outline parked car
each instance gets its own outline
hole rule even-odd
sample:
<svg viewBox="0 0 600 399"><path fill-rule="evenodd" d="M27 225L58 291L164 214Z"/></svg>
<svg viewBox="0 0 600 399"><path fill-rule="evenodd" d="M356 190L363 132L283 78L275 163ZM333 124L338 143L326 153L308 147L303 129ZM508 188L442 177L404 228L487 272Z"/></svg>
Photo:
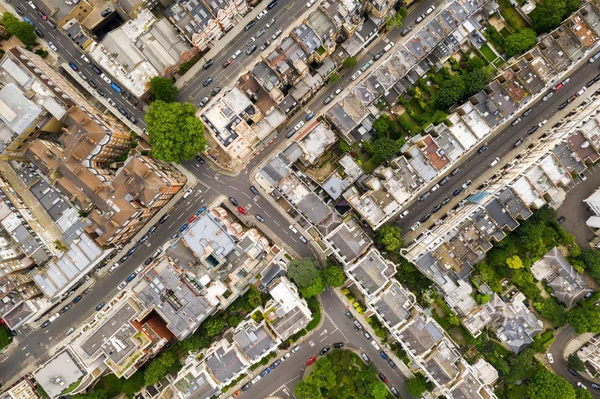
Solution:
<svg viewBox="0 0 600 399"><path fill-rule="evenodd" d="M82 299L82 296L78 295L80 296L76 296L73 300L72 302L76 304L77 303Z"/></svg>
<svg viewBox="0 0 600 399"><path fill-rule="evenodd" d="M252 45L246 50L246 54L249 56L250 55L256 50L257 46L254 44Z"/></svg>
<svg viewBox="0 0 600 399"><path fill-rule="evenodd" d="M101 16L104 17L105 17L111 14L112 12L113 11L109 8L106 8L106 9L102 11Z"/></svg>
<svg viewBox="0 0 600 399"><path fill-rule="evenodd" d="M514 144L514 147L516 147L520 146L523 142L524 141L523 138L518 139Z"/></svg>
<svg viewBox="0 0 600 399"><path fill-rule="evenodd" d="M100 302L95 308L96 311L100 311L105 305L105 303L104 302Z"/></svg>
<svg viewBox="0 0 600 399"><path fill-rule="evenodd" d="M329 104L332 100L333 102L334 96L334 94L329 95L324 101L324 104Z"/></svg>
<svg viewBox="0 0 600 399"><path fill-rule="evenodd" d="M416 222L413 226L410 227L411 231L415 231L419 228L421 224L420 222Z"/></svg>
<svg viewBox="0 0 600 399"><path fill-rule="evenodd" d="M253 20L251 21L244 27L245 31L249 31L252 27L256 25L256 22L257 21Z"/></svg>
<svg viewBox="0 0 600 399"><path fill-rule="evenodd" d="M516 119L512 122L512 124L510 125L515 126L520 123L522 119L520 117Z"/></svg>
<svg viewBox="0 0 600 399"><path fill-rule="evenodd" d="M238 209L239 212L244 215L247 215L247 211L241 206L239 206Z"/></svg>
<svg viewBox="0 0 600 399"><path fill-rule="evenodd" d="M411 32L412 28L412 27L413 26L409 25L403 30L402 30L401 34L402 36L406 36Z"/></svg>
<svg viewBox="0 0 600 399"><path fill-rule="evenodd" d="M245 391L251 388L252 384L252 382L249 382L247 383L241 387L241 391Z"/></svg>
<svg viewBox="0 0 600 399"><path fill-rule="evenodd" d="M233 197L229 197L229 202L234 206L239 206L239 204L237 200Z"/></svg>
<svg viewBox="0 0 600 399"><path fill-rule="evenodd" d="M167 214L163 215L159 220L160 225L161 224L163 223L170 217L169 214Z"/></svg>
<svg viewBox="0 0 600 399"><path fill-rule="evenodd" d="M478 150L478 153L482 153L486 151L487 149L487 145L483 144L485 145L481 146Z"/></svg>
<svg viewBox="0 0 600 399"><path fill-rule="evenodd" d="M362 353L361 356L366 363L369 363L370 361L369 356L364 353Z"/></svg>
<svg viewBox="0 0 600 399"><path fill-rule="evenodd" d="M378 344L375 340L372 340L371 343L374 348L379 351L381 350L380 346Z"/></svg>
<svg viewBox="0 0 600 399"><path fill-rule="evenodd" d="M392 369L396 369L397 367L395 363L391 360L388 360L388 363Z"/></svg>
<svg viewBox="0 0 600 399"><path fill-rule="evenodd" d="M212 77L208 77L204 82L203 80L202 86L205 87L206 87L212 83L213 79Z"/></svg>
<svg viewBox="0 0 600 399"><path fill-rule="evenodd" d="M362 330L363 328L361 324L356 320L353 320L353 323L356 329L358 330Z"/></svg>
<svg viewBox="0 0 600 399"><path fill-rule="evenodd" d="M382 352L381 350L380 355L384 360L387 360L388 358L387 354L383 351Z"/></svg>
<svg viewBox="0 0 600 399"><path fill-rule="evenodd" d="M549 100L554 94L554 92L552 91L548 92L542 99L543 102L544 100L544 102Z"/></svg>
<svg viewBox="0 0 600 399"><path fill-rule="evenodd" d="M431 214L429 213L425 215L418 221L421 223L423 223L428 220L431 216Z"/></svg>
<svg viewBox="0 0 600 399"><path fill-rule="evenodd" d="M456 189L453 193L454 196L458 196L463 190L463 189L464 188L460 187Z"/></svg>
<svg viewBox="0 0 600 399"><path fill-rule="evenodd" d="M282 30L280 29L278 29L271 37L272 40L276 40L282 33Z"/></svg>
<svg viewBox="0 0 600 399"><path fill-rule="evenodd" d="M211 67L214 63L214 60L213 59L209 59L203 66L203 69L206 70Z"/></svg>
<svg viewBox="0 0 600 399"><path fill-rule="evenodd" d="M566 217L562 216L558 218L557 221L560 224L564 223L566 221Z"/></svg>
<svg viewBox="0 0 600 399"><path fill-rule="evenodd" d="M48 321L44 321L46 322L42 323L40 327L43 329L47 327L51 324L51 322L47 320Z"/></svg>
<svg viewBox="0 0 600 399"><path fill-rule="evenodd" d="M344 312L344 313L346 316L347 317L351 319L353 318L352 314L347 308Z"/></svg>
<svg viewBox="0 0 600 399"><path fill-rule="evenodd" d="M213 97L217 95L221 90L221 88L219 87L215 87L211 92L211 96L213 96Z"/></svg>
<svg viewBox="0 0 600 399"><path fill-rule="evenodd" d="M548 353L546 354L548 362L551 364L555 363L554 362L553 355L550 353Z"/></svg>
<svg viewBox="0 0 600 399"><path fill-rule="evenodd" d="M345 344L343 343L345 342L336 342L338 343L334 343L334 348L343 348Z"/></svg>
<svg viewBox="0 0 600 399"><path fill-rule="evenodd" d="M311 365L316 361L316 357L314 356L312 356L306 363L307 366Z"/></svg>
<svg viewBox="0 0 600 399"><path fill-rule="evenodd" d="M295 353L300 350L301 346L297 345L293 348L292 348L291 352L294 353Z"/></svg>
<svg viewBox="0 0 600 399"><path fill-rule="evenodd" d="M536 125L534 126L527 131L527 134L531 135L531 134L535 133L538 129L539 127Z"/></svg>
<svg viewBox="0 0 600 399"><path fill-rule="evenodd" d="M389 382L388 381L387 377L382 373L379 373L378 376L381 381L385 383Z"/></svg>

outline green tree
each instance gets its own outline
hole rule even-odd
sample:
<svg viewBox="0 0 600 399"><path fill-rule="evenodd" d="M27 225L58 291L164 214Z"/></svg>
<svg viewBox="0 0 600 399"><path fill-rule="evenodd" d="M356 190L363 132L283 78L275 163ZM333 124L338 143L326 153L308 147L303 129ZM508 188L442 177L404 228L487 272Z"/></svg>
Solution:
<svg viewBox="0 0 600 399"><path fill-rule="evenodd" d="M247 294L247 300L249 305L254 309L262 305L262 300L260 292L254 285L250 285L250 288Z"/></svg>
<svg viewBox="0 0 600 399"><path fill-rule="evenodd" d="M387 398L389 393L385 385L380 381L375 380L370 383L369 390L370 394L373 399L385 399Z"/></svg>
<svg viewBox="0 0 600 399"><path fill-rule="evenodd" d="M422 396L424 392L428 390L427 382L425 378L422 374L415 374L415 377L406 380L406 387L409 393L416 398L418 398Z"/></svg>
<svg viewBox="0 0 600 399"><path fill-rule="evenodd" d="M342 67L345 68L352 68L356 66L357 65L357 61L356 57L349 57L342 62Z"/></svg>
<svg viewBox="0 0 600 399"><path fill-rule="evenodd" d="M339 287L343 285L346 281L347 277L342 267L338 265L329 265L322 271L322 279L324 284L330 287Z"/></svg>
<svg viewBox="0 0 600 399"><path fill-rule="evenodd" d="M512 56L516 54L521 54L527 51L534 46L536 42L537 36L534 30L530 29L522 29L515 33L511 34L506 38L504 43L505 49L508 55Z"/></svg>
<svg viewBox="0 0 600 399"><path fill-rule="evenodd" d="M303 297L307 299L320 294L324 291L325 287L322 277L319 275L314 279L312 284L303 288L300 288L300 293Z"/></svg>
<svg viewBox="0 0 600 399"><path fill-rule="evenodd" d="M559 304L554 297L549 297L536 302L535 307L543 318L547 320L555 327L561 327L566 323L567 319L567 313L564 307Z"/></svg>
<svg viewBox="0 0 600 399"><path fill-rule="evenodd" d="M167 79L162 77L156 76L150 80L150 91L153 96L157 100L163 101L169 103L176 101L176 97L178 90L171 79Z"/></svg>
<svg viewBox="0 0 600 399"><path fill-rule="evenodd" d="M400 227L393 225L384 225L377 231L376 236L376 241L385 248L386 251L390 251L394 252L399 250L403 246L403 242Z"/></svg>
<svg viewBox="0 0 600 399"><path fill-rule="evenodd" d="M519 269L523 268L523 263L519 256L515 255L506 259L506 263L510 269Z"/></svg>
<svg viewBox="0 0 600 399"><path fill-rule="evenodd" d="M538 221L534 221L528 220L523 222L519 229L515 231L517 236L519 236L520 242L528 251L533 252L537 251L542 240L543 233L545 228L543 224Z"/></svg>
<svg viewBox="0 0 600 399"><path fill-rule="evenodd" d="M436 109L442 110L446 110L463 98L466 89L464 81L460 75L455 75L441 84L438 90L433 97L433 102Z"/></svg>
<svg viewBox="0 0 600 399"><path fill-rule="evenodd" d="M575 308L569 311L567 315L567 319L569 323L578 334L581 334L587 332L596 333L600 332L600 307L592 306L588 308Z"/></svg>
<svg viewBox="0 0 600 399"><path fill-rule="evenodd" d="M37 38L34 32L34 26L26 22L18 20L12 13L6 12L2 16L2 23L6 29L8 33L17 37L24 45L28 46L32 46L36 44L36 40Z"/></svg>
<svg viewBox="0 0 600 399"><path fill-rule="evenodd" d="M486 303L490 301L491 297L491 295L489 294L480 294L478 293L474 295L474 298L477 303L481 305Z"/></svg>
<svg viewBox="0 0 600 399"><path fill-rule="evenodd" d="M585 371L585 367L584 363L579 357L576 353L573 353L568 356L567 360L567 364L569 368L575 371L579 372L583 372Z"/></svg>
<svg viewBox="0 0 600 399"><path fill-rule="evenodd" d="M471 72L465 73L462 77L465 87L465 92L462 98L467 98L483 90L488 86L489 80L489 76L487 72L483 69L478 69Z"/></svg>
<svg viewBox="0 0 600 399"><path fill-rule="evenodd" d="M566 0L545 0L540 2L536 3L536 7L529 15L536 33L541 34L550 31L559 26L562 21L567 14Z"/></svg>
<svg viewBox="0 0 600 399"><path fill-rule="evenodd" d="M171 367L178 361L176 356L173 352L167 351L161 354L157 357L151 360L148 365L144 372L144 379L145 385L151 385L155 384L165 377Z"/></svg>
<svg viewBox="0 0 600 399"><path fill-rule="evenodd" d="M472 72L476 70L483 69L486 65L482 58L481 58L477 56L472 56L472 57L468 59L466 63L466 67L469 72Z"/></svg>
<svg viewBox="0 0 600 399"><path fill-rule="evenodd" d="M202 326L206 333L208 337L213 337L219 335L225 327L225 321L218 317L211 317L204 322Z"/></svg>
<svg viewBox="0 0 600 399"><path fill-rule="evenodd" d="M315 364L311 373L306 380L307 383L314 385L320 388L330 389L337 384L337 377L333 369L332 359L328 357L324 357L317 360Z"/></svg>
<svg viewBox="0 0 600 399"><path fill-rule="evenodd" d="M581 254L581 258L585 265L587 271L591 277L600 282L600 252L594 249L589 250L585 251Z"/></svg>
<svg viewBox="0 0 600 399"><path fill-rule="evenodd" d="M328 82L330 84L334 84L339 81L340 77L340 75L336 73L332 73L329 77Z"/></svg>
<svg viewBox="0 0 600 399"><path fill-rule="evenodd" d="M304 258L302 259L295 259L291 261L288 267L287 275L300 289L305 288L312 285L319 276L319 271L316 266L316 261L311 258Z"/></svg>
<svg viewBox="0 0 600 399"><path fill-rule="evenodd" d="M108 393L102 389L95 389L85 394L78 394L73 396L72 398L75 399L107 399L108 397Z"/></svg>
<svg viewBox="0 0 600 399"><path fill-rule="evenodd" d="M145 386L144 375L143 371L137 370L132 376L127 379L123 379L121 386L122 392L128 395L128 397L133 397L134 394L141 390Z"/></svg>
<svg viewBox="0 0 600 399"><path fill-rule="evenodd" d="M344 140L339 140L337 144L338 149L343 153L346 153L350 151L350 147L348 143Z"/></svg>
<svg viewBox="0 0 600 399"><path fill-rule="evenodd" d="M513 384L517 381L523 379L527 374L533 368L535 364L535 351L530 348L526 348L517 355L510 358L508 362L510 369L509 373L506 379L508 383Z"/></svg>
<svg viewBox="0 0 600 399"><path fill-rule="evenodd" d="M377 119L372 124L373 128L377 133L379 137L389 136L393 129L393 122L390 118L388 114L383 114Z"/></svg>
<svg viewBox="0 0 600 399"><path fill-rule="evenodd" d="M592 395L587 389L583 388L580 388L576 389L576 399L593 399L593 397Z"/></svg>
<svg viewBox="0 0 600 399"><path fill-rule="evenodd" d="M177 102L169 103L160 100L152 103L145 117L149 139L152 149L152 156L167 162L174 162L179 163L184 160L192 159L195 155L204 150L206 146L206 140L204 136L204 127L200 120L195 116L195 107L189 103L182 104Z"/></svg>
<svg viewBox="0 0 600 399"><path fill-rule="evenodd" d="M312 384L307 383L303 381L299 381L295 388L294 387L294 392L295 396L299 399L320 399L323 397L318 387Z"/></svg>
<svg viewBox="0 0 600 399"><path fill-rule="evenodd" d="M575 391L572 385L568 381L545 368L541 368L531 380L527 388L527 392L529 395L529 399L576 399Z"/></svg>
<svg viewBox="0 0 600 399"><path fill-rule="evenodd" d="M385 17L385 29L389 31L390 30L401 27L403 24L403 17L402 13L398 12L392 17L389 13Z"/></svg>
<svg viewBox="0 0 600 399"><path fill-rule="evenodd" d="M373 152L377 159L381 161L385 161L394 158L399 150L401 146L394 140L387 137L380 137L373 142Z"/></svg>

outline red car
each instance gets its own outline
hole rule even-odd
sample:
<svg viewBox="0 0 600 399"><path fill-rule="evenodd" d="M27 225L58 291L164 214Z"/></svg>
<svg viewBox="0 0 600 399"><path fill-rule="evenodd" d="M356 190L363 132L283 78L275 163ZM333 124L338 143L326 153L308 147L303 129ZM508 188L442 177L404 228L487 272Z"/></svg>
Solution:
<svg viewBox="0 0 600 399"><path fill-rule="evenodd" d="M314 356L310 358L306 363L307 367L308 366L312 364L316 361L316 357Z"/></svg>
<svg viewBox="0 0 600 399"><path fill-rule="evenodd" d="M239 206L238 209L239 212L244 215L247 215L247 211L241 206Z"/></svg>
<svg viewBox="0 0 600 399"><path fill-rule="evenodd" d="M564 87L563 83L559 83L558 85L554 87L554 90L555 92L563 88Z"/></svg>
<svg viewBox="0 0 600 399"><path fill-rule="evenodd" d="M226 68L231 64L231 60L227 59L229 60L227 60L223 63L222 68Z"/></svg>
<svg viewBox="0 0 600 399"><path fill-rule="evenodd" d="M188 220L189 223L193 222L197 217L196 215L192 215Z"/></svg>
<svg viewBox="0 0 600 399"><path fill-rule="evenodd" d="M379 377L382 382L387 383L388 381L387 377L382 373L379 373L378 377Z"/></svg>

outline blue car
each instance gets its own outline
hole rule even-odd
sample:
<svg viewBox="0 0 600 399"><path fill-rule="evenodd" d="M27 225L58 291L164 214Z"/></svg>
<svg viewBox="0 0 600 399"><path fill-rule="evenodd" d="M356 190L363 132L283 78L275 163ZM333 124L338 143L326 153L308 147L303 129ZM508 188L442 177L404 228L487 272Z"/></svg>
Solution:
<svg viewBox="0 0 600 399"><path fill-rule="evenodd" d="M72 62L69 62L69 66L75 71L78 71L78 67Z"/></svg>
<svg viewBox="0 0 600 399"><path fill-rule="evenodd" d="M112 89L118 93L121 93L122 91L122 89L117 84L113 82L112 84L111 82L111 85Z"/></svg>
<svg viewBox="0 0 600 399"><path fill-rule="evenodd" d="M131 274L124 280L128 283L132 281L136 276L136 273L133 273Z"/></svg>
<svg viewBox="0 0 600 399"><path fill-rule="evenodd" d="M182 226L181 227L179 231L182 232L187 229L188 225L189 224L185 224Z"/></svg>
<svg viewBox="0 0 600 399"><path fill-rule="evenodd" d="M277 361L273 363L270 367L271 369L275 369L277 367L281 364L281 360L277 360Z"/></svg>
<svg viewBox="0 0 600 399"><path fill-rule="evenodd" d="M263 378L268 374L267 370L264 370L264 371L260 373L260 377Z"/></svg>
<svg viewBox="0 0 600 399"><path fill-rule="evenodd" d="M137 248L138 247L134 247L130 249L126 254L127 256L131 256L132 254L136 252Z"/></svg>
<svg viewBox="0 0 600 399"><path fill-rule="evenodd" d="M388 358L387 354L385 352L381 351L380 354L382 358L387 360Z"/></svg>
<svg viewBox="0 0 600 399"><path fill-rule="evenodd" d="M314 114L315 113L311 112L306 116L305 120L307 121L311 120L314 116Z"/></svg>
<svg viewBox="0 0 600 399"><path fill-rule="evenodd" d="M32 25L34 25L32 21L28 18L25 16L23 16L23 20L28 23Z"/></svg>
<svg viewBox="0 0 600 399"><path fill-rule="evenodd" d="M201 209L196 212L196 216L198 216L203 213L206 209L206 207L202 207Z"/></svg>

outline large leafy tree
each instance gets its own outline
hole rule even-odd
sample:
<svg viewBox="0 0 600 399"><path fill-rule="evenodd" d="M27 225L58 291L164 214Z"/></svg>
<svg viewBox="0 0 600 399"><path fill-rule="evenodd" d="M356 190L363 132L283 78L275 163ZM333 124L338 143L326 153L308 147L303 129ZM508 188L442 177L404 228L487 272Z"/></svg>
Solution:
<svg viewBox="0 0 600 399"><path fill-rule="evenodd" d="M256 308L262 304L262 300L260 292L254 285L251 285L249 291L247 295L247 299L248 303L253 309Z"/></svg>
<svg viewBox="0 0 600 399"><path fill-rule="evenodd" d="M2 16L2 23L8 32L12 35L16 36L21 42L27 46L31 46L35 45L37 37L34 31L34 26L26 22L18 20L12 13L6 12Z"/></svg>
<svg viewBox="0 0 600 399"><path fill-rule="evenodd" d="M151 385L155 384L165 377L169 370L178 360L174 352L170 351L165 351L157 357L151 360L144 372L144 380L146 385Z"/></svg>
<svg viewBox="0 0 600 399"><path fill-rule="evenodd" d="M385 161L394 158L400 149L401 145L393 139L386 137L381 137L373 141L373 155L381 161Z"/></svg>
<svg viewBox="0 0 600 399"><path fill-rule="evenodd" d="M295 396L299 399L320 399L323 397L318 387L312 384L308 383L304 381L299 381L294 390Z"/></svg>
<svg viewBox="0 0 600 399"><path fill-rule="evenodd" d="M213 317L208 319L203 323L202 327L206 332L207 336L212 337L219 335L225 326L225 321L217 317Z"/></svg>
<svg viewBox="0 0 600 399"><path fill-rule="evenodd" d="M487 87L489 82L489 76L487 72L483 69L477 69L471 72L468 72L462 76L463 81L465 86L465 92L463 98L471 96L479 92Z"/></svg>
<svg viewBox="0 0 600 399"><path fill-rule="evenodd" d="M422 396L424 392L428 391L427 382L425 378L422 374L415 374L416 377L410 378L406 381L406 387L409 393L416 398L418 398Z"/></svg>
<svg viewBox="0 0 600 399"><path fill-rule="evenodd" d="M593 399L593 397L591 393L587 389L583 388L578 388L576 391L576 399Z"/></svg>
<svg viewBox="0 0 600 399"><path fill-rule="evenodd" d="M577 333L580 334L587 332L596 333L600 332L600 307L592 306L587 308L575 308L569 311L567 315L567 320Z"/></svg>
<svg viewBox="0 0 600 399"><path fill-rule="evenodd" d="M320 274L314 279L314 280L312 284L303 288L300 289L300 294L305 298L309 298L318 295L324 291L325 287L323 280Z"/></svg>
<svg viewBox="0 0 600 399"><path fill-rule="evenodd" d="M172 80L157 76L150 80L150 91L156 100L159 100L167 102L173 102L175 101L178 90L174 85Z"/></svg>
<svg viewBox="0 0 600 399"><path fill-rule="evenodd" d="M330 287L340 287L346 282L347 278L344 271L342 267L338 265L328 265L322 272L322 277L324 284Z"/></svg>
<svg viewBox="0 0 600 399"><path fill-rule="evenodd" d="M509 56L512 56L516 54L521 54L527 51L534 46L536 42L537 36L534 30L530 29L521 29L521 30L508 36L505 40L505 49Z"/></svg>
<svg viewBox="0 0 600 399"><path fill-rule="evenodd" d="M535 351L529 348L527 348L515 356L510 358L509 362L508 362L510 369L509 373L507 377L507 381L512 384L519 380L523 379L529 370L530 371L534 366L534 359Z"/></svg>
<svg viewBox="0 0 600 399"><path fill-rule="evenodd" d="M583 261L587 270L591 277L600 282L600 252L596 250L592 249L585 251L581 254L581 258Z"/></svg>
<svg viewBox="0 0 600 399"><path fill-rule="evenodd" d="M535 9L528 15L532 21L534 30L539 34L547 32L559 26L561 22L573 12L579 8L580 4L580 0L544 0L537 3Z"/></svg>
<svg viewBox="0 0 600 399"><path fill-rule="evenodd" d="M442 110L446 110L456 103L464 96L466 89L464 80L460 75L456 75L451 78L443 82L434 96L433 99L436 109Z"/></svg>
<svg viewBox="0 0 600 399"><path fill-rule="evenodd" d="M179 163L184 160L192 159L195 155L204 150L206 146L206 140L204 136L204 127L200 120L195 116L195 107L189 103L182 104L177 102L169 103L162 101L155 101L151 105L145 117L149 139L152 149L152 156L167 162L174 162Z"/></svg>
<svg viewBox="0 0 600 399"><path fill-rule="evenodd" d="M571 384L563 378L557 375L545 368L540 369L530 381L527 390L530 399L576 399L575 390Z"/></svg>
<svg viewBox="0 0 600 399"><path fill-rule="evenodd" d="M564 307L559 304L554 297L550 297L539 301L535 303L535 307L539 312L542 317L547 320L555 327L561 327L566 323L567 319L567 313Z"/></svg>
<svg viewBox="0 0 600 399"><path fill-rule="evenodd" d="M300 289L307 287L313 284L319 276L319 271L316 266L316 261L311 258L304 258L302 259L296 259L292 260L288 266L287 275Z"/></svg>
<svg viewBox="0 0 600 399"><path fill-rule="evenodd" d="M585 371L585 365L584 363L579 357L576 353L573 353L569 355L567 359L567 363L569 368L578 372L582 372Z"/></svg>
<svg viewBox="0 0 600 399"><path fill-rule="evenodd" d="M516 255L506 259L506 263L510 269L519 269L523 268L523 263L520 257Z"/></svg>
<svg viewBox="0 0 600 399"><path fill-rule="evenodd" d="M397 251L403 246L403 242L400 227L392 225L383 225L377 232L376 239L379 244L383 246L388 251Z"/></svg>

